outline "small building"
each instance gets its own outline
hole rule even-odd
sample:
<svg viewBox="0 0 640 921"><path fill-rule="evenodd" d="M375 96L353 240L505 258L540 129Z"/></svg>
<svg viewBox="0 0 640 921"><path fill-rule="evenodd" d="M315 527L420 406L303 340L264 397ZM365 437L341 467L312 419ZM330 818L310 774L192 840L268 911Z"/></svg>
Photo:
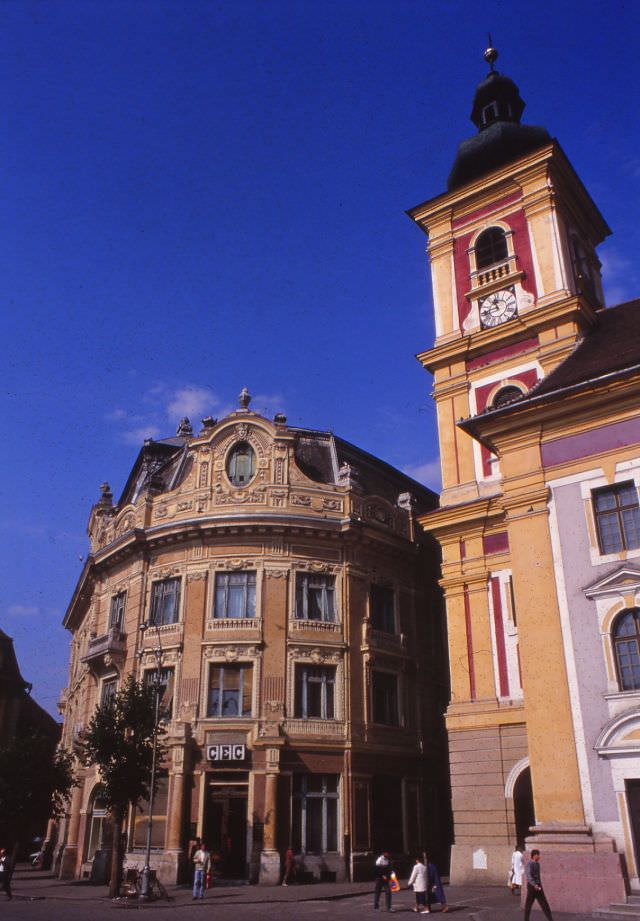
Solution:
<svg viewBox="0 0 640 921"><path fill-rule="evenodd" d="M91 550L63 622L73 636L68 685L61 698L65 718L62 742L72 748L99 703L109 699L129 673L148 681L160 666L168 749L154 806L152 864L166 883L183 879L192 839L203 837L216 857L216 868L227 878L279 883L282 856L290 845L306 878L341 880L371 874L372 854L381 848L401 853L440 843L448 828L449 800L443 713L448 697L448 676L440 594L438 545L417 526L417 517L436 507L437 496L399 471L330 433L289 426L283 414L269 420L249 410L249 395L243 390L239 408L220 421L206 417L198 435L184 419L175 438L145 442L117 503L106 484L88 522ZM61 832L59 866L63 877L88 876L95 853L109 841L109 826L95 769L83 769ZM128 860L142 863L147 821L145 808L131 814L127 832Z"/></svg>

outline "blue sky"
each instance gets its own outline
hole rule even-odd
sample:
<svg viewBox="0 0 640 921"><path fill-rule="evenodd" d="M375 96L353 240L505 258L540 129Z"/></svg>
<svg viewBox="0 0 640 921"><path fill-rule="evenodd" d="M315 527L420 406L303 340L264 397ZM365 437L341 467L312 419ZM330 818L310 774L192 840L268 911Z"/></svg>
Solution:
<svg viewBox="0 0 640 921"><path fill-rule="evenodd" d="M6 123L2 132L1 267L4 295L5 374L1 397L5 442L2 484L0 627L13 636L24 676L34 684L34 697L52 712L65 677L69 637L60 624L87 550L85 522L105 478L119 494L144 436L172 435L181 416L222 415L245 384L255 396L252 407L269 415L284 410L292 423L331 430L438 488L437 446L429 378L412 357L434 338L424 238L403 211L443 190L458 142L475 131L468 118L474 89L487 70L482 58L488 30L500 52L497 68L515 79L527 104L523 121L544 125L560 142L615 233L601 250L609 304L640 294L638 198L640 179L637 46L640 35L640 4L633 2L510 2L324 2L167 2L163 0L8 2L0 7L0 70Z"/></svg>

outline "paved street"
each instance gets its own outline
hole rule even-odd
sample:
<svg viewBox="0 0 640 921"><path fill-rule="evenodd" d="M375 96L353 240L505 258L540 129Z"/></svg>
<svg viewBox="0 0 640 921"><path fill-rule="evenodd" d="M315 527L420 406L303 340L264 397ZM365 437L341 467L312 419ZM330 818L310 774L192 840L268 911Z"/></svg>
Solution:
<svg viewBox="0 0 640 921"><path fill-rule="evenodd" d="M189 889L179 888L170 890L171 902L154 902L142 905L125 901L109 901L104 887L95 887L83 882L61 882L47 875L18 867L14 876L14 899L10 902L0 893L0 921L20 921L27 918L36 921L117 921L119 912L151 912L152 921L179 921L189 910L204 918L213 917L218 921L258 921L266 915L282 921L298 919L302 916L319 921L350 921L355 915L372 920L385 915L373 911L372 884L324 884L284 887L218 886L208 892L203 902L193 902ZM523 921L518 899L512 897L506 888L453 887L447 887L450 910L448 917L473 921ZM394 913L413 916L413 892L404 890L394 896ZM554 921L592 921L589 915L554 913ZM537 921L543 918L537 910L531 915ZM435 918L440 915L439 906L433 913Z"/></svg>

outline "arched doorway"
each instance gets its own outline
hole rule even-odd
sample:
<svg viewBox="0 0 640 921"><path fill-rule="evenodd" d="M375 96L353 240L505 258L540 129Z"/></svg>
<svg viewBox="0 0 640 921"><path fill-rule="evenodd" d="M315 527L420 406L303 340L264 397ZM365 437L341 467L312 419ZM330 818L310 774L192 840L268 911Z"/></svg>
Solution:
<svg viewBox="0 0 640 921"><path fill-rule="evenodd" d="M93 792L90 801L90 808L87 814L87 826L85 850L85 861L93 861L97 852L104 849L110 849L113 836L112 820L103 798L101 789L98 785Z"/></svg>
<svg viewBox="0 0 640 921"><path fill-rule="evenodd" d="M531 778L530 767L525 767L516 778L513 788L514 815L517 845L524 847L526 837L530 834L529 830L535 823L535 817Z"/></svg>

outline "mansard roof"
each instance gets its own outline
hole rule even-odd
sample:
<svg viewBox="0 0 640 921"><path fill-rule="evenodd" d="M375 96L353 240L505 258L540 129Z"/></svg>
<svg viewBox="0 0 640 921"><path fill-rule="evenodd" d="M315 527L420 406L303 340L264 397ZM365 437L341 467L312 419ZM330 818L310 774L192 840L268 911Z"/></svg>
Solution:
<svg viewBox="0 0 640 921"><path fill-rule="evenodd" d="M315 482L335 486L341 483L340 469L346 465L352 468L353 476L366 494L377 495L395 503L400 492L411 492L424 509L433 507L438 501L434 492L384 461L327 431L288 426L287 431L294 436L294 453L296 462L304 474ZM159 440L148 439L140 450L117 504L119 508L136 501L140 494L152 487L157 494L174 489L181 481L188 468L188 445L194 438L178 436ZM249 413L241 418L246 421L273 423L255 413ZM241 421L237 413L232 413L233 421ZM223 424L228 420L222 419L219 424Z"/></svg>

